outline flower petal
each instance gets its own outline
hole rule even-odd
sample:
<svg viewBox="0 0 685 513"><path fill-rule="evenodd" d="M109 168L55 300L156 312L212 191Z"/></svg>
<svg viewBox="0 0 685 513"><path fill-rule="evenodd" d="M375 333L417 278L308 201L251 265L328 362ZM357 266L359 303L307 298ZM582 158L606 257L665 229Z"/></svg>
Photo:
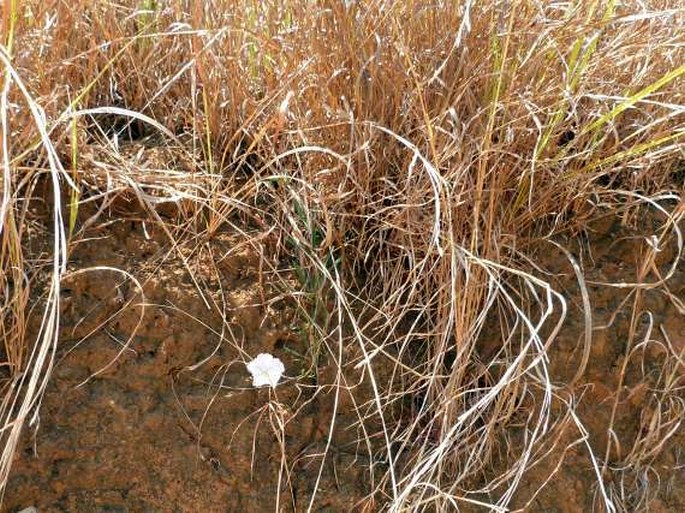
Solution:
<svg viewBox="0 0 685 513"><path fill-rule="evenodd" d="M278 383L285 370L284 365L280 359L274 358L271 354L265 353L261 353L246 365L248 371L252 376L252 383L254 387L268 386L275 387Z"/></svg>

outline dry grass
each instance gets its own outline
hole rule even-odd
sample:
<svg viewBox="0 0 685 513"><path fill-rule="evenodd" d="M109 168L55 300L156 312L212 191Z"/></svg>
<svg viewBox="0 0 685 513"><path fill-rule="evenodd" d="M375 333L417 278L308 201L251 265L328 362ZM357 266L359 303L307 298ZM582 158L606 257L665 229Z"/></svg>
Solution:
<svg viewBox="0 0 685 513"><path fill-rule="evenodd" d="M573 405L565 388L549 373L546 351L565 320L566 303L529 261L527 251L537 242L580 229L599 204L620 206L639 201L621 190L651 195L671 187L675 167L682 166L685 131L685 37L685 14L678 1L496 2L344 1L196 3L142 1L138 2L5 2L1 55L4 73L0 105L3 153L0 265L3 358L1 483L5 485L20 432L36 424L58 341L60 279L65 271L70 242L83 235L78 203L91 202L104 213L117 195L137 197L153 217L160 203L171 203L178 209L177 224L166 226L173 245L190 245L248 221L266 230L276 256L265 261L265 270L277 268L279 258L293 258L303 290L293 292L314 325L319 351L327 351L340 364L339 384L344 383L346 366L356 366L375 392L371 404L359 404L360 425L379 430L383 443L366 445L379 465L370 469L375 502L392 511L439 510L481 503L506 511L523 475L550 443L558 426L581 423L575 415L553 413L556 405ZM185 164L176 171L145 170L144 166L120 165L127 130L157 134ZM29 259L25 249L36 205L46 204L51 217L49 261ZM493 361L480 361L475 348L487 318L502 319L502 345ZM595 454L587 444L598 475L598 502L609 512L626 507L628 499L603 487L610 454ZM504 444L511 450L508 471L492 477L492 454ZM668 415L650 424L649 436L661 439L669 433L677 417ZM523 418L527 435L522 445L509 443L506 426ZM664 367L664 399L681 407L673 392L677 374ZM40 333L26 333L30 308L43 311ZM649 448L635 445L627 461L643 461L656 446L649 440ZM379 368L391 366L390 379L378 380Z"/></svg>

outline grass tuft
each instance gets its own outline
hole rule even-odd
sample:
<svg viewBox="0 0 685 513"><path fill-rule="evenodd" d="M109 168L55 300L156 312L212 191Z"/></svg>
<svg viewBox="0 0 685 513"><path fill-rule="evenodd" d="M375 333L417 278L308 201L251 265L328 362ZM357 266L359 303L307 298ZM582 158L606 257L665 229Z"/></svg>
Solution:
<svg viewBox="0 0 685 513"><path fill-rule="evenodd" d="M3 322L0 487L5 487L21 431L36 426L59 340L60 283L67 269L69 249L93 222L83 219L83 204L93 204L101 216L118 196L134 197L165 230L173 251L199 247L223 229L260 228L272 254L262 262L268 278L279 282L300 309L313 374L323 358L337 365L337 395L355 372L363 374L354 404L363 445L370 455L370 503L392 511L438 511L476 506L508 511L527 472L559 443L561 427L574 425L597 473L597 505L612 512L649 502L643 477L679 424L683 408L676 370L683 357L670 344L657 389L641 421L644 435L625 451L608 444L603 454L597 453L575 408L593 342L592 312L582 263L564 248L581 289L585 324L582 354L572 380L560 384L548 358L569 311L568 300L530 259L537 244L582 231L600 205L618 212L650 206L668 219L654 244L673 236L681 253L682 183L674 183L672 170L682 166L685 147L685 41L676 28L685 26L685 13L678 1L506 2L277 1L203 2L50 3L31 1L4 3L1 61L2 201L0 208L0 313ZM667 286L678 259L660 279L648 282L656 253L649 253L633 283L609 284L632 290L634 317L624 365L651 339L638 331L641 290ZM42 239L51 239L49 263L27 249L34 206L43 204L52 221L42 226ZM165 146L178 158L165 169L155 169L125 155L134 144ZM485 328L494 323L502 327L495 351L485 356ZM335 425L334 411L318 477L327 463ZM283 436L281 411L268 412L275 431ZM174 206L175 222L161 219L163 205ZM506 452L507 468L496 472L495 460ZM41 312L38 329L28 329L33 312ZM510 441L515 428L526 434L517 444ZM38 184L48 184L49 193L40 198ZM283 452L283 480L290 472ZM297 281L280 277L290 270ZM665 203L681 205L674 214ZM308 507L315 505L317 482Z"/></svg>

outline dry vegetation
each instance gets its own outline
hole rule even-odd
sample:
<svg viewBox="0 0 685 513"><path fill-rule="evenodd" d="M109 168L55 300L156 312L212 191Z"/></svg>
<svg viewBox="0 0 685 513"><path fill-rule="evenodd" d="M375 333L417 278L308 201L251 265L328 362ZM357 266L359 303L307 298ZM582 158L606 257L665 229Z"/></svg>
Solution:
<svg viewBox="0 0 685 513"><path fill-rule="evenodd" d="M355 403L370 456L371 509L398 511L444 510L482 503L504 512L526 471L560 441L560 428L572 429L596 471L596 505L607 511L632 509L620 479L631 465L648 465L653 451L674 430L662 428L614 467L611 443L601 455L583 437L583 421L573 412L594 332L589 325L571 377L564 382L550 372L546 352L563 326L568 304L531 260L534 251L563 235L578 233L598 210L665 209L658 237L673 235L683 211L676 180L681 180L685 131L685 12L678 1L375 1L103 2L45 2L5 1L0 55L4 71L0 99L2 146L2 202L0 212L0 310L2 317L2 452L0 483L6 483L21 431L36 425L58 342L60 284L72 245L122 197L140 202L153 222L165 224L171 248L201 246L224 229L252 233L264 256L264 280L282 280L306 317L312 366L322 354L338 363L338 393L356 395L347 373L360 369L375 398ZM149 137L182 164L161 170L124 156L128 138ZM484 362L475 349L488 319L500 319L501 342L494 358ZM665 376L664 400L682 402L681 373ZM28 316L42 314L40 333L27 333ZM285 260L299 281L280 278ZM38 240L51 241L40 254L27 248ZM663 284L620 284L635 291ZM48 229L35 222L38 215L50 215ZM504 455L508 467L493 464L495 454ZM513 424L526 436L509 439ZM83 220L86 205L99 214ZM645 277L654 255L645 256Z"/></svg>

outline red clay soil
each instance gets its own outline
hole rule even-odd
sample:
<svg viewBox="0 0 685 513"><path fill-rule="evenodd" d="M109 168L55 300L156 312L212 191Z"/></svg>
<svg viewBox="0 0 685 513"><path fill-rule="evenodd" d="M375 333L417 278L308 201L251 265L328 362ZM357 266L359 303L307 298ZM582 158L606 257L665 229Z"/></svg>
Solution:
<svg viewBox="0 0 685 513"><path fill-rule="evenodd" d="M33 505L40 513L86 511L263 512L280 510L305 512L316 482L332 413L333 386L317 388L296 377L304 374L299 320L292 305L279 298L276 288L259 282L259 252L236 235L222 234L183 261L170 250L161 229L127 218L90 231L89 239L76 245L70 257L74 271L91 268L64 279L62 303L62 323L58 362L41 410L39 429L26 431L4 499L3 511L14 512ZM610 468L604 476L607 487L619 494L622 475L628 511L685 511L684 434L679 428L653 458L629 455L635 444L657 428L657 436L644 449L654 446L678 413L685 367L674 363L663 343L651 342L632 354L619 394L614 426L620 449L612 451ZM604 458L609 421L626 352L633 298L622 304L628 290L588 284L595 328L614 322L609 328L595 330L588 370L576 390L579 414L598 457ZM559 435L559 447L527 473L512 506L535 512L590 512L597 503L598 483L583 442L562 450L581 436L571 428ZM359 503L370 491L369 461L356 441L360 436L356 429L344 429L358 420L343 394L334 438L320 479L314 511L381 510L381 506ZM564 242L583 265L588 281L630 281L646 242L642 232L608 219L591 225L588 238L573 237ZM577 282L565 255L546 246L544 267L560 276L548 279L569 298L570 317L552 349L550 365L558 383L571 377L579 359L584 327ZM672 348L682 356L685 345L685 321L677 299L685 296L685 272L680 268L668 284L669 298L663 288L644 292L640 310L653 314L652 340L663 342L668 335ZM284 360L288 379L275 390L252 389L244 363L261 352L270 352ZM140 326L140 297L133 282L121 273L94 266L124 269L141 281L146 305ZM318 384L332 385L335 373L323 363ZM660 270L675 253L672 240L660 257ZM639 318L636 344L645 336L647 314ZM534 498L537 488L551 475L550 483ZM667 384L674 390L666 396L658 394ZM637 463L619 473L621 463ZM511 440L524 435L512 428ZM284 447L287 465L281 465ZM646 279L657 279L651 270Z"/></svg>
<svg viewBox="0 0 685 513"><path fill-rule="evenodd" d="M275 511L279 487L282 508L305 508L316 483L327 436L333 401L331 370L324 363L319 369L319 388L306 385L307 379L293 379L305 371L294 308L261 286L258 277L259 256L252 246L221 234L212 242L212 258L204 248L189 256L187 268L177 256L170 256L162 231L137 220L115 221L76 246L69 257L75 272L63 282L61 337L57 365L42 406L39 430L26 432L4 499L3 510L13 512L32 505L40 512L77 511ZM349 510L369 492L368 463L356 446L357 430L338 429L335 436L319 483L315 511L342 511ZM287 380L275 390L253 388L244 363L261 352L269 352L285 361ZM103 267L126 270L142 282L145 310L141 322L141 297L135 284L123 274ZM358 420L349 407L339 412L337 422L344 427ZM281 466L283 444L287 452L287 467Z"/></svg>
<svg viewBox="0 0 685 513"><path fill-rule="evenodd" d="M643 291L637 304L631 289L611 287L599 283L637 283L638 269L643 265L654 241L651 237L664 222L664 216L650 213L645 206L625 219L609 216L590 224L585 232L561 241L583 269L592 311L592 342L587 370L574 390L577 417L587 431L587 439L598 459L604 460L611 431L614 442L605 467L600 460L595 470L581 431L569 420L555 448L525 475L512 505L513 510L556 513L604 511L597 475L599 470L606 491L621 511L677 512L685 510L685 432L681 425L685 416L685 311L680 301L685 295L685 272L677 258L677 238L671 237L661 246L654 266L650 266L642 282L658 282L676 262L676 272L665 286ZM582 299L577 279L568 260L562 252L544 242L537 261L544 269L555 274L550 282L569 299L569 318L549 351L551 374L558 384L571 380L581 358L585 323L581 311ZM630 325L633 311L637 312L632 340ZM570 395L562 386L558 396L569 399ZM512 428L513 438L525 435ZM541 484L549 480L541 491Z"/></svg>

